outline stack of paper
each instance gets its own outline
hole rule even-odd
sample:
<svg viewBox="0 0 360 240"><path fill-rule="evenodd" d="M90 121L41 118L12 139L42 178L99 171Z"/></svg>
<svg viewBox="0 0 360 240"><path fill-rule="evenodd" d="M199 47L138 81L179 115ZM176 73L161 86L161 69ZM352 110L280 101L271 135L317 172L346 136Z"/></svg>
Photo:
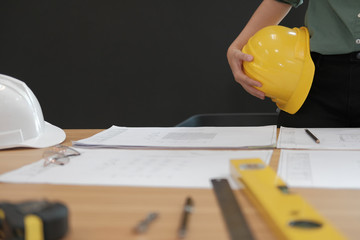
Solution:
<svg viewBox="0 0 360 240"><path fill-rule="evenodd" d="M122 127L114 126L89 138L73 142L73 146L79 147L96 148L160 148L203 149L228 149L251 148L274 148L276 145L276 135L277 129L275 124L270 126L252 127L167 127L162 128L144 127Z"/></svg>
<svg viewBox="0 0 360 240"><path fill-rule="evenodd" d="M146 187L172 187L195 188L211 188L210 178L226 178L232 182L229 172L230 165L229 159L259 158L268 164L272 154L272 150L224 150L220 151L206 150L136 150L114 149L77 149L82 155L70 158L70 162L64 166L55 165L43 166L44 159L10 172L0 175L0 182L23 183L41 183L60 184L85 185L139 186ZM234 183L231 185L235 188L237 185Z"/></svg>
<svg viewBox="0 0 360 240"><path fill-rule="evenodd" d="M360 128L310 128L311 133L321 142L316 143L314 139L307 134L303 128L293 128L281 127L278 140L277 147L284 149L303 149L301 150L282 150L279 161L278 174L287 184L293 187L335 188L360 188L360 159L359 161L360 151L354 151L360 149Z"/></svg>
<svg viewBox="0 0 360 240"><path fill-rule="evenodd" d="M312 128L308 129L320 140L320 143L316 143L305 131L305 129L301 128L293 128L281 127L278 140L277 148L310 149L329 149L348 150L352 149L355 150L360 149L360 128Z"/></svg>
<svg viewBox="0 0 360 240"><path fill-rule="evenodd" d="M347 188L360 189L360 151L354 151L306 150L282 150L281 152L278 170L278 175L291 187L340 188Z"/></svg>
<svg viewBox="0 0 360 240"><path fill-rule="evenodd" d="M275 125L261 127L172 127L164 128L142 127L120 127L114 126L91 137L73 143L73 145L81 154L80 156L72 157L69 163L63 166L51 165L44 167L42 160L0 176L0 182L69 184L137 186L166 187L185 187L210 188L210 178L229 178L229 159L259 158L268 163L273 150L236 150L240 148L274 148L276 144L276 135L277 129ZM213 149L224 149L218 152Z"/></svg>

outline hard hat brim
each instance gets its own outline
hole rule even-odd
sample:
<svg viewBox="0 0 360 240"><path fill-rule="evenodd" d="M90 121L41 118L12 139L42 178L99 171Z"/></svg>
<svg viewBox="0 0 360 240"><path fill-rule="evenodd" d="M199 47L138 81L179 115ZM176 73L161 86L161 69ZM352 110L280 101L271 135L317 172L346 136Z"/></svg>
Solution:
<svg viewBox="0 0 360 240"><path fill-rule="evenodd" d="M56 145L61 143L65 140L66 136L65 132L60 128L53 125L45 121L44 123L44 127L43 131L39 137L33 138L25 141L18 144L14 144L10 145L0 146L0 149L4 149L20 147L37 148L44 148Z"/></svg>

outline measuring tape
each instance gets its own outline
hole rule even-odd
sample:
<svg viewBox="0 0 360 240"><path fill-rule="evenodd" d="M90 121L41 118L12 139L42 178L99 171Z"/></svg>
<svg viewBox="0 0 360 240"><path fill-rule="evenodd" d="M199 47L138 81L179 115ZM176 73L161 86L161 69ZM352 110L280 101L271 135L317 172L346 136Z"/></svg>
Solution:
<svg viewBox="0 0 360 240"><path fill-rule="evenodd" d="M322 239L331 240L341 240L346 238L339 232L324 218L314 209L299 195L290 191L284 182L277 176L275 172L260 159L243 159L239 160L230 160L231 176L240 184L244 187L244 192L259 210L263 215L265 219L274 230L280 239L303 240L318 240Z"/></svg>
<svg viewBox="0 0 360 240"><path fill-rule="evenodd" d="M57 202L51 202L44 200L38 201L27 201L18 203L0 202L0 240L55 240L63 238L66 234L68 230L68 209L64 204Z"/></svg>

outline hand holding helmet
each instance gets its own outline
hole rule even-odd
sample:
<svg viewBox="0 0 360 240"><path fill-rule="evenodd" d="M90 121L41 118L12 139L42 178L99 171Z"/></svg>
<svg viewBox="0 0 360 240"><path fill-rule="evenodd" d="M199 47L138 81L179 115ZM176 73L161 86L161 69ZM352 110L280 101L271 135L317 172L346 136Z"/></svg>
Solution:
<svg viewBox="0 0 360 240"><path fill-rule="evenodd" d="M305 27L293 29L281 26L269 26L262 29L249 39L243 50L244 53L252 55L255 59L250 62L243 62L244 73L249 77L262 83L262 86L257 88L274 101L280 109L291 114L296 113L300 108L304 102L310 90L314 74L315 68L310 55L309 42L309 35L308 31Z"/></svg>
<svg viewBox="0 0 360 240"><path fill-rule="evenodd" d="M265 94L261 91L254 87L261 87L262 85L261 83L252 79L244 73L243 68L243 62L249 61L248 62L253 60L253 56L243 53L238 47L234 46L230 46L227 53L227 57L234 77L237 82L250 94L258 98L263 99L265 98Z"/></svg>

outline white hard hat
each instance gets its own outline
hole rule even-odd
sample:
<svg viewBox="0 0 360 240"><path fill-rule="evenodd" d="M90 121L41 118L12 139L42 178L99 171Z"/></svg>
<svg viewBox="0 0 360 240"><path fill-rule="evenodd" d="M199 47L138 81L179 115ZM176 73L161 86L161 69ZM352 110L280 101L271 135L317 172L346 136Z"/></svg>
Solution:
<svg viewBox="0 0 360 240"><path fill-rule="evenodd" d="M43 148L55 145L63 142L66 136L63 130L49 123L45 122L39 102L28 86L23 82L8 76L0 74L0 149L4 149L18 147L22 147Z"/></svg>

